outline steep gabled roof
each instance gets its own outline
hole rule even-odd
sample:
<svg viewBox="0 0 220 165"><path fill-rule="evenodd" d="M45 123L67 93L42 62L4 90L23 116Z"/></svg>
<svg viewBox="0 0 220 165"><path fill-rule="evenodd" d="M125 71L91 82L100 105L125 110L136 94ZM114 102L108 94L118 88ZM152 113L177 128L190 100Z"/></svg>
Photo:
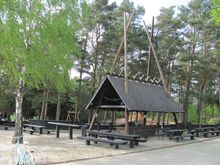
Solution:
<svg viewBox="0 0 220 165"><path fill-rule="evenodd" d="M128 80L128 92L126 95L124 88L124 79L122 78L111 76L107 76L98 89L90 101L86 108L86 109L97 108L101 108L118 109L126 107L130 111L134 111L165 112L183 112L182 108L178 104L172 97L166 94L163 87L143 83L131 80Z"/></svg>

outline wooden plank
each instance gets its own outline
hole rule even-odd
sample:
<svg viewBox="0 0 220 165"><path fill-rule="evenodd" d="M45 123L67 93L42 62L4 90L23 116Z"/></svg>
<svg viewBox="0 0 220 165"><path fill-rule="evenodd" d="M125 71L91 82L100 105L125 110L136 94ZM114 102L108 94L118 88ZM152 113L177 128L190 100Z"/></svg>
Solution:
<svg viewBox="0 0 220 165"><path fill-rule="evenodd" d="M48 124L55 125L63 126L76 128L80 128L82 126L79 125L66 123L52 122L48 122Z"/></svg>

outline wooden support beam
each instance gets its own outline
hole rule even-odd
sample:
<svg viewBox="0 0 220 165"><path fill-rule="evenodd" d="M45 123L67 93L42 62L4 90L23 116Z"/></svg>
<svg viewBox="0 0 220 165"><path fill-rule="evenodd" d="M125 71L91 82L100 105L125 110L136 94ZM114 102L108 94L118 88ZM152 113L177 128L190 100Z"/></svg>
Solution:
<svg viewBox="0 0 220 165"><path fill-rule="evenodd" d="M110 74L112 74L115 68L115 66L118 60L120 52L121 52L124 42L124 38L122 38L120 45L115 56L115 57L113 61L113 63L110 69ZM131 21L133 17L135 11L133 9L133 11L129 19L128 23L126 27L126 34L131 23Z"/></svg>
<svg viewBox="0 0 220 165"><path fill-rule="evenodd" d="M90 131L92 128L95 122L95 120L97 116L97 111L96 109L93 115L93 117L88 130Z"/></svg>
<svg viewBox="0 0 220 165"><path fill-rule="evenodd" d="M178 128L179 127L178 122L178 120L175 112L173 112L174 120L177 127Z"/></svg>
<svg viewBox="0 0 220 165"><path fill-rule="evenodd" d="M160 66L159 61L157 57L155 49L150 37L149 33L147 29L147 27L145 21L143 21L145 28L146 33L151 47L153 53L156 63L160 76L161 79L163 84L164 89L167 95L168 95L167 85L166 84L162 70Z"/></svg>
<svg viewBox="0 0 220 165"><path fill-rule="evenodd" d="M144 76L143 74L140 78L139 76L139 80L142 81L144 77Z"/></svg>
<svg viewBox="0 0 220 165"><path fill-rule="evenodd" d="M165 117L166 113L164 111L163 114L163 118L162 125L164 129L165 123Z"/></svg>
<svg viewBox="0 0 220 165"><path fill-rule="evenodd" d="M152 78L154 79L150 79L150 83L153 84L156 79L156 77Z"/></svg>
<svg viewBox="0 0 220 165"><path fill-rule="evenodd" d="M167 113L167 125L169 125L169 121L170 115L171 114Z"/></svg>
<svg viewBox="0 0 220 165"><path fill-rule="evenodd" d="M126 107L125 109L125 134L128 134L129 132L129 120L128 122L129 118L129 113Z"/></svg>
<svg viewBox="0 0 220 165"><path fill-rule="evenodd" d="M150 77L149 75L146 79L145 77L145 82L147 83L150 78Z"/></svg>
<svg viewBox="0 0 220 165"><path fill-rule="evenodd" d="M127 34L126 27L126 14L124 11L124 73L125 83L124 81L125 92L127 95L128 91L128 81L127 66L127 36L126 32Z"/></svg>
<svg viewBox="0 0 220 165"><path fill-rule="evenodd" d="M158 84L161 82L161 78L157 80L155 80L155 83Z"/></svg>
<svg viewBox="0 0 220 165"><path fill-rule="evenodd" d="M160 122L161 112L158 112L157 125L158 128L160 128Z"/></svg>
<svg viewBox="0 0 220 165"><path fill-rule="evenodd" d="M135 121L137 124L138 120L138 117L139 113L137 112L135 112L136 116L135 114Z"/></svg>
<svg viewBox="0 0 220 165"><path fill-rule="evenodd" d="M141 72L136 73L133 77L133 79L137 79L137 76L141 74Z"/></svg>
<svg viewBox="0 0 220 165"><path fill-rule="evenodd" d="M144 117L143 124L145 127L146 123L147 117L147 112L144 112Z"/></svg>
<svg viewBox="0 0 220 165"><path fill-rule="evenodd" d="M150 74L150 70L151 58L152 50L150 45L149 47L149 54L148 59L147 72L147 78ZM153 39L154 27L154 16L152 19L151 33L151 40L153 43Z"/></svg>
<svg viewBox="0 0 220 165"><path fill-rule="evenodd" d="M123 76L122 75L124 71L123 69L122 69L119 74L119 76Z"/></svg>

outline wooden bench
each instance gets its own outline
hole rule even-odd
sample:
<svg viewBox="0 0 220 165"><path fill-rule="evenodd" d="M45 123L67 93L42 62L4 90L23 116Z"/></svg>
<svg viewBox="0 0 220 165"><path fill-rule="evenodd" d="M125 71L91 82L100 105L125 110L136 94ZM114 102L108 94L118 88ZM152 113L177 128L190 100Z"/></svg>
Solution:
<svg viewBox="0 0 220 165"><path fill-rule="evenodd" d="M212 130L214 131L210 131L202 132L203 135L205 135L203 136L207 138L208 136L208 134L214 135L215 133L217 137L218 135L219 137L220 130Z"/></svg>
<svg viewBox="0 0 220 165"><path fill-rule="evenodd" d="M29 132L31 135L36 131L30 128L23 128L23 131L26 131Z"/></svg>
<svg viewBox="0 0 220 165"><path fill-rule="evenodd" d="M55 130L47 129L43 129L43 132L47 132L45 133L50 134L51 132L55 132Z"/></svg>
<svg viewBox="0 0 220 165"><path fill-rule="evenodd" d="M28 128L35 131L36 132L40 131L39 132L39 134L42 134L43 132L43 128L45 128L44 126L29 124L23 124L23 125L24 128Z"/></svg>
<svg viewBox="0 0 220 165"><path fill-rule="evenodd" d="M0 125L0 127L4 127L4 130L8 130L8 126L4 125Z"/></svg>
<svg viewBox="0 0 220 165"><path fill-rule="evenodd" d="M194 140L195 135L193 134L184 134L177 136L173 136L173 139L177 141L177 142L181 141L179 140L182 139L185 137L190 137L190 140Z"/></svg>
<svg viewBox="0 0 220 165"><path fill-rule="evenodd" d="M117 139L129 141L129 147L132 148L134 147L134 143L136 145L138 145L138 140L136 139L140 139L140 135L130 134L124 134L116 132L107 132L91 130L92 131L87 131L87 133L91 136L96 137L94 138L100 137L110 139L112 140Z"/></svg>
<svg viewBox="0 0 220 165"><path fill-rule="evenodd" d="M68 127L69 131L69 139L72 139L73 138L72 133L73 135L73 128L79 128L82 126L80 125L66 123L52 122L48 122L48 124L55 125L56 125L56 138L59 138L60 133L60 129L61 125L63 127Z"/></svg>
<svg viewBox="0 0 220 165"><path fill-rule="evenodd" d="M117 149L118 149L120 144L121 145L127 144L127 141L121 140L117 140L113 139L115 140L101 138L97 138L89 136L80 136L76 138L79 139L86 140L86 145L90 145L90 141L94 141L94 143L101 142L105 143L109 143L110 145L114 145L116 150Z"/></svg>

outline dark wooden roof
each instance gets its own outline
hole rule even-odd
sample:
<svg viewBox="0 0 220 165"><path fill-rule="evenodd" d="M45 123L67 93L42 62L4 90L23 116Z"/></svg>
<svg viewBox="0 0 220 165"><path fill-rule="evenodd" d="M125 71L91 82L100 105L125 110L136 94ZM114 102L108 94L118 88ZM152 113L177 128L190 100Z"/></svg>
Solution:
<svg viewBox="0 0 220 165"><path fill-rule="evenodd" d="M142 111L142 112L146 111L155 112L183 112L182 108L179 105L172 97L166 94L163 87L139 82L131 80L128 80L128 92L126 95L124 88L124 78L122 78L111 76L107 76L98 89L90 101L86 108L87 109L97 108L106 109L115 109L120 110L120 109L124 110L125 106L129 111Z"/></svg>

